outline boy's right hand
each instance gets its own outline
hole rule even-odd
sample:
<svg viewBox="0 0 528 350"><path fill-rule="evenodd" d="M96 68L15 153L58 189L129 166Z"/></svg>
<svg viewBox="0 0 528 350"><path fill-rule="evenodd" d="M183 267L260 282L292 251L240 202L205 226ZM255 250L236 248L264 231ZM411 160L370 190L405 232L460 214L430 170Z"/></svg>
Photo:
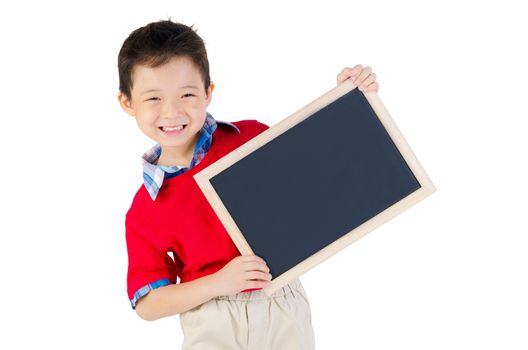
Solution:
<svg viewBox="0 0 528 350"><path fill-rule="evenodd" d="M246 289L263 288L267 287L270 283L272 277L264 260L256 255L245 255L236 257L226 264L222 269L211 275L213 278L213 287L217 296L233 295Z"/></svg>

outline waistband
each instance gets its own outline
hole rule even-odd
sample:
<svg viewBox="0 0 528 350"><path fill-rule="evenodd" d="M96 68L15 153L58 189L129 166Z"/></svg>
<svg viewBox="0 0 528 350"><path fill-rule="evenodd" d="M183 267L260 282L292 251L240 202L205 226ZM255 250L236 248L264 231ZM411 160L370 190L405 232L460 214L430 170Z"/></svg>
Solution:
<svg viewBox="0 0 528 350"><path fill-rule="evenodd" d="M212 299L214 300L237 300L241 301L258 300L264 300L276 297L291 295L294 295L296 291L303 288L300 279L296 278L290 282L286 285L278 289L273 293L269 296L262 290L256 290L248 292L242 292L227 296L218 296Z"/></svg>

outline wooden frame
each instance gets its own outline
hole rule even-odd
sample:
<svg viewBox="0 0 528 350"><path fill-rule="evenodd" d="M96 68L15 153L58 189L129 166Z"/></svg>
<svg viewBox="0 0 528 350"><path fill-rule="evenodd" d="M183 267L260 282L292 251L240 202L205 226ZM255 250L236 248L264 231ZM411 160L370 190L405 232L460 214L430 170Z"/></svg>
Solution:
<svg viewBox="0 0 528 350"><path fill-rule="evenodd" d="M289 282L330 257L389 220L433 193L436 189L419 162L376 93L369 92L364 94L367 100L420 185L419 189L370 219L312 255L281 275L275 277L269 287L265 288L264 292L269 295ZM194 178L220 219L242 255L255 254L210 182L213 177L274 139L331 103L357 87L352 82L347 80L322 96L225 156L195 175Z"/></svg>

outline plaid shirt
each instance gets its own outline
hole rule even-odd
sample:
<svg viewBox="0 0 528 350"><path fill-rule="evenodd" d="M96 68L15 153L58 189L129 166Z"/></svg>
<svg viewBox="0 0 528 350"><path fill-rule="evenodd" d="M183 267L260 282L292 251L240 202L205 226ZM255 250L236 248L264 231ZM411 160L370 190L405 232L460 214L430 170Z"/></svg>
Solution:
<svg viewBox="0 0 528 350"><path fill-rule="evenodd" d="M196 144L191 162L190 167L157 165L156 163L161 154L161 146L157 144L142 155L143 173L143 178L145 186L154 201L162 185L164 179L170 178L178 175L197 165L203 159L210 147L212 142L212 136L217 127L217 123L221 123L233 127L239 132L241 131L235 125L228 122L220 121L216 121L211 114L207 113L207 117L203 126Z"/></svg>

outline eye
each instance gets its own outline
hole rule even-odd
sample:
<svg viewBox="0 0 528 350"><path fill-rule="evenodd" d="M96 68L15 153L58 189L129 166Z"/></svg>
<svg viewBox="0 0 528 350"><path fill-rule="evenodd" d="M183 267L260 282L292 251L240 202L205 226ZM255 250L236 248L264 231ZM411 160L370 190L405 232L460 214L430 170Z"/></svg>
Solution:
<svg viewBox="0 0 528 350"><path fill-rule="evenodd" d="M181 97L188 97L195 96L191 93L186 93L188 94L185 94Z"/></svg>
<svg viewBox="0 0 528 350"><path fill-rule="evenodd" d="M146 100L147 101L157 101L161 99L157 97L156 97L152 97Z"/></svg>

